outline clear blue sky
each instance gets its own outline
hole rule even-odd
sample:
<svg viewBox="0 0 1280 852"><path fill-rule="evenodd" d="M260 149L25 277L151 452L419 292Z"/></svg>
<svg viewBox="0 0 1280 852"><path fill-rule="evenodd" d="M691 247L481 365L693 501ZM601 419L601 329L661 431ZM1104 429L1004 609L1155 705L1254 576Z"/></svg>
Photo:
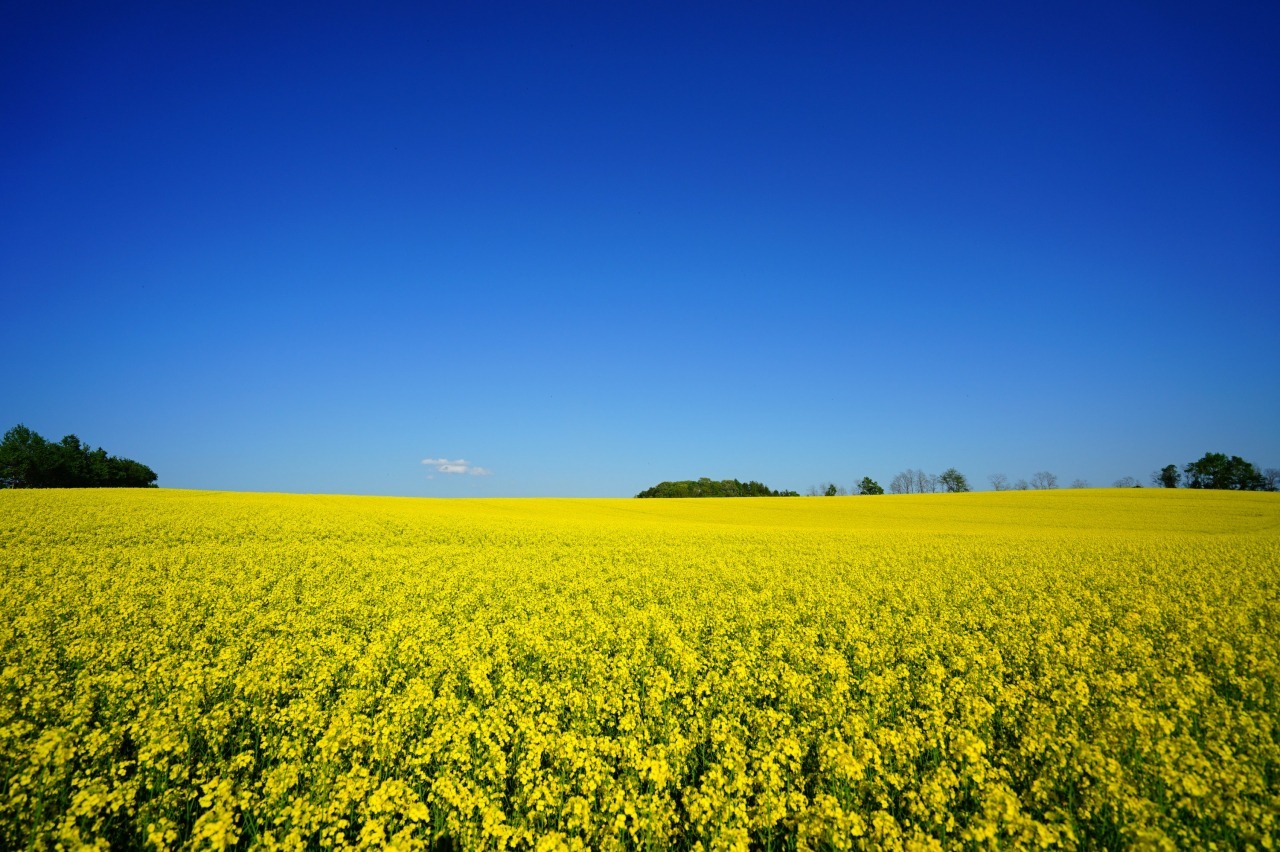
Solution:
<svg viewBox="0 0 1280 852"><path fill-rule="evenodd" d="M6 2L0 37L0 430L21 422L55 441L66 433L153 466L166 487L419 495L630 495L663 479L740 477L787 489L956 466L982 488L993 471L1018 479L1042 470L1103 485L1216 450L1280 467L1280 7L1273 3L500 3L412 4L58 3Z"/></svg>

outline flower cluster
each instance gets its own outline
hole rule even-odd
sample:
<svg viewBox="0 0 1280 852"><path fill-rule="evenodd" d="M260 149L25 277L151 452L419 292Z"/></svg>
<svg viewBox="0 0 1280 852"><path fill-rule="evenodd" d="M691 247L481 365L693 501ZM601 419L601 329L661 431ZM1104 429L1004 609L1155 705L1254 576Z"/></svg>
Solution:
<svg viewBox="0 0 1280 852"><path fill-rule="evenodd" d="M1272 494L1100 491L777 500L428 500L157 491L0 491L0 848L119 848L670 849L1273 848L1280 831L1280 498Z"/></svg>

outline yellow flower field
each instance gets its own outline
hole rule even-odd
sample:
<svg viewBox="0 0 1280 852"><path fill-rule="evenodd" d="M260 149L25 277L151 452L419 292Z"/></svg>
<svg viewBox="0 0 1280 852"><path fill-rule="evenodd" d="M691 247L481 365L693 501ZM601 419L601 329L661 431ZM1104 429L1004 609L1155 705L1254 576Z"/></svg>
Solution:
<svg viewBox="0 0 1280 852"><path fill-rule="evenodd" d="M705 848L1274 848L1280 832L1280 495L1145 489L831 498L688 500L442 500L137 490L1 491L0 848Z"/></svg>

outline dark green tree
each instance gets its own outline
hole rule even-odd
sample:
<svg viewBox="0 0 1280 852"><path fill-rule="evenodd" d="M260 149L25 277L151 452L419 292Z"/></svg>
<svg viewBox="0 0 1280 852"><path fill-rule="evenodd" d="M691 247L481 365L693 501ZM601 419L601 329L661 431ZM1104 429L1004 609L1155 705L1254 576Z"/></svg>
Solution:
<svg viewBox="0 0 1280 852"><path fill-rule="evenodd" d="M1268 482L1257 467L1238 456L1229 457L1221 453L1206 453L1200 460L1187 464L1184 469L1186 476L1186 484L1188 488L1258 491L1268 490Z"/></svg>
<svg viewBox="0 0 1280 852"><path fill-rule="evenodd" d="M884 489L876 482L869 477L864 476L857 487L857 493L861 495L884 495Z"/></svg>
<svg viewBox="0 0 1280 852"><path fill-rule="evenodd" d="M939 482L943 487L944 491L954 493L971 491L969 485L965 476L953 467L943 472L939 477Z"/></svg>
<svg viewBox="0 0 1280 852"><path fill-rule="evenodd" d="M81 443L76 435L67 435L57 444L52 446L52 465L49 474L49 486L54 487L67 488L86 487L90 485L89 476L89 459L90 447Z"/></svg>
<svg viewBox="0 0 1280 852"><path fill-rule="evenodd" d="M1167 488L1177 488L1181 481L1181 473L1175 464L1169 464L1164 467L1152 475L1152 484Z"/></svg>
<svg viewBox="0 0 1280 852"><path fill-rule="evenodd" d="M0 446L0 484L4 487L35 487L29 484L42 478L42 472L48 465L49 448L45 439L21 423L6 432Z"/></svg>
<svg viewBox="0 0 1280 852"><path fill-rule="evenodd" d="M832 483L829 483L823 492L824 496L836 496L838 492L838 489L836 485Z"/></svg>

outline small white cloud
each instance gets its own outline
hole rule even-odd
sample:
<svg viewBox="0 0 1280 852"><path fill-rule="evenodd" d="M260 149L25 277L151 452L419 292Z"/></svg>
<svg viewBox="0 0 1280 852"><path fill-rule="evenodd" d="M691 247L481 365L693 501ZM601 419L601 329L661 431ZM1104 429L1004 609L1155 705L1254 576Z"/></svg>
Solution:
<svg viewBox="0 0 1280 852"><path fill-rule="evenodd" d="M450 460L446 458L429 458L422 460L422 464L434 467L435 471L440 473L451 474L491 475L491 471L485 468L469 464L465 459Z"/></svg>

